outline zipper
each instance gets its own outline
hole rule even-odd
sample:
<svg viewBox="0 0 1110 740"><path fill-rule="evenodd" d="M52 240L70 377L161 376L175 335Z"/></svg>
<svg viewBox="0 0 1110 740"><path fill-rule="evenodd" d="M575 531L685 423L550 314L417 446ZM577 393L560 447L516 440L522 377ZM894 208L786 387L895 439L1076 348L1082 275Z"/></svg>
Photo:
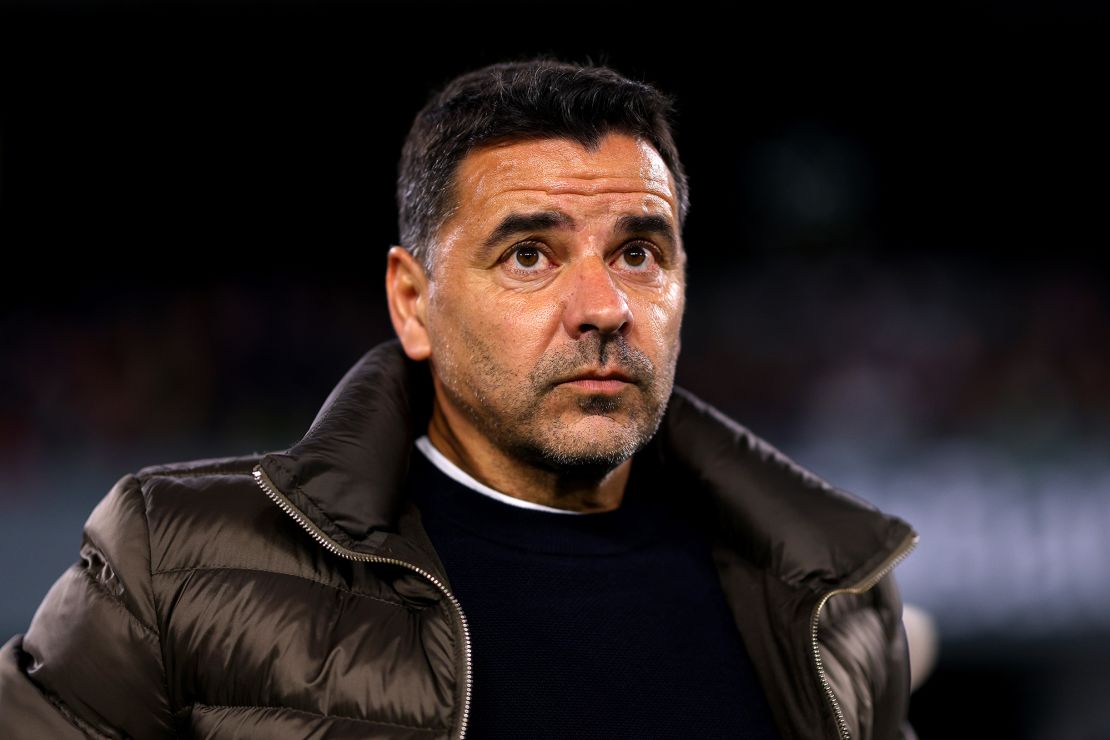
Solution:
<svg viewBox="0 0 1110 740"><path fill-rule="evenodd" d="M916 548L919 536L912 532L890 556L871 573L854 586L833 590L823 595L814 608L811 620L811 639L813 655L818 675L828 701L834 712L841 740L852 740L841 708L826 674L823 666L818 639L818 626L821 611L828 600L833 596L844 593L861 594L869 590Z"/></svg>
<svg viewBox="0 0 1110 740"><path fill-rule="evenodd" d="M252 474L261 489L284 511L288 514L321 545L334 554L353 560L367 562L382 562L403 566L416 572L427 579L441 591L450 601L457 612L462 629L466 662L464 703L456 740L463 740L467 726L469 711L472 681L471 648L467 621L459 602L453 593L434 575L419 567L406 561L358 552L341 546L309 520L285 495L280 492L262 469L259 463L253 467Z"/></svg>

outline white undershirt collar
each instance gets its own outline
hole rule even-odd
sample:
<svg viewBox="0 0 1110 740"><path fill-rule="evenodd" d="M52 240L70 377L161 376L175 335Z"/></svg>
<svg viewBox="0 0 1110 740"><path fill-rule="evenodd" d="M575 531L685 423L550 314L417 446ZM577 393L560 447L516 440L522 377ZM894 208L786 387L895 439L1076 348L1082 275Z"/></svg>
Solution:
<svg viewBox="0 0 1110 740"><path fill-rule="evenodd" d="M520 499L500 492L478 481L459 467L440 452L431 442L426 434L415 440L415 444L426 457L441 471L458 482L474 490L499 501L503 503L529 509L562 514L586 514L591 512L582 512L552 507Z"/></svg>

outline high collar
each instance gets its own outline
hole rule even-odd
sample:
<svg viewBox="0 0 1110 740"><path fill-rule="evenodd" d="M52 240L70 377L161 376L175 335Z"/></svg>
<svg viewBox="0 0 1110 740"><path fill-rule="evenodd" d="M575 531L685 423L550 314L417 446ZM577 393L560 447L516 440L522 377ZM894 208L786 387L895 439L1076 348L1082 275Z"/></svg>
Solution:
<svg viewBox="0 0 1110 740"><path fill-rule="evenodd" d="M642 454L655 454L663 465L673 494L703 511L715 534L749 561L792 586L821 591L857 584L916 536L908 524L835 487L807 471L741 425L681 387L675 386L658 433ZM313 523L344 548L370 554L407 555L435 567L419 547L405 546L403 521L411 515L411 504L401 496L415 438L426 431L434 393L427 363L409 361L396 338L368 350L333 388L305 435L288 449L264 454L259 463L268 477Z"/></svg>

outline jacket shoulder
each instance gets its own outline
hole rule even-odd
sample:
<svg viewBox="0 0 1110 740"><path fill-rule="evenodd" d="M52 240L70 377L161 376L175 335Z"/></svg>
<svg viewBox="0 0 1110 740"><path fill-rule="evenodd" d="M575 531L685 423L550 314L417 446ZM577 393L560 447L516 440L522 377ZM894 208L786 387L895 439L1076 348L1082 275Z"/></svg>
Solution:
<svg viewBox="0 0 1110 740"><path fill-rule="evenodd" d="M901 518L884 512L862 498L839 487L812 472L743 425L685 389L675 386L661 433L665 453L698 484L713 508L714 524L738 552L760 569L768 570L785 583L817 594L831 589L858 586L880 570L890 558L899 558L918 540L915 530Z"/></svg>
<svg viewBox="0 0 1110 740"><path fill-rule="evenodd" d="M245 455L204 458L150 465L141 468L132 474L141 481L158 478L234 475L250 475L252 467L257 463L264 453L254 453Z"/></svg>
<svg viewBox="0 0 1110 740"><path fill-rule="evenodd" d="M152 575L182 573L198 569L263 570L286 572L296 575L317 574L320 568L314 565L316 551L306 533L284 512L267 497L252 475L252 469L263 453L194 459L145 466L128 475L141 492L150 537L150 571Z"/></svg>
<svg viewBox="0 0 1110 740"><path fill-rule="evenodd" d="M156 596L151 582L146 507L137 476L128 473L115 482L92 511L83 528L79 557L54 583L35 612L26 633L9 640L0 653L0 724L3 737L132 737L155 738L172 736L172 717L165 690Z"/></svg>

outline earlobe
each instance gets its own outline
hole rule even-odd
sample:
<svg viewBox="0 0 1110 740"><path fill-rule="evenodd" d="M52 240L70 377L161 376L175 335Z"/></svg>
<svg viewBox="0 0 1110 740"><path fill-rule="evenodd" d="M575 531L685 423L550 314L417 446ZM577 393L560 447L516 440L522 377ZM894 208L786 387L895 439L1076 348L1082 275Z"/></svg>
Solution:
<svg viewBox="0 0 1110 740"><path fill-rule="evenodd" d="M393 327L408 357L417 361L426 360L431 354L430 343L426 322L427 279L421 266L406 248L394 245L390 248L387 258L386 285L387 301Z"/></svg>

